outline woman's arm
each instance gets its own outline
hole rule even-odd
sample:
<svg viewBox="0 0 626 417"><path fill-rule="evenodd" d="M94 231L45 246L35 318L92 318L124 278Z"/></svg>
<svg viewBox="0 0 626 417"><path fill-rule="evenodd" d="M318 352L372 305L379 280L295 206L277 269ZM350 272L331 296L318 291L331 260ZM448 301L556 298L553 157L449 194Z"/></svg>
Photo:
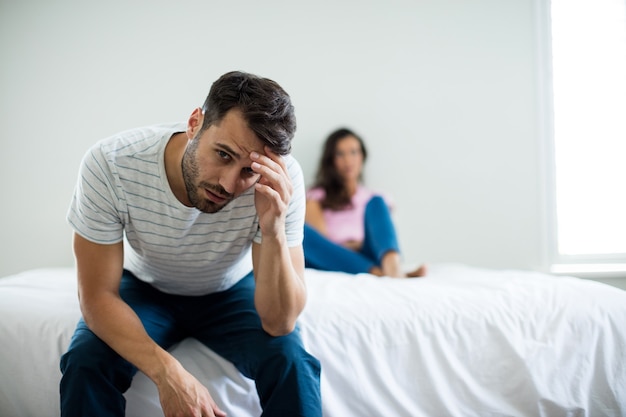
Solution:
<svg viewBox="0 0 626 417"><path fill-rule="evenodd" d="M317 230L322 236L328 237L327 226L323 216L321 205L318 200L307 200L306 209L305 222L310 226ZM363 241L349 240L341 243L342 246L354 251L360 251Z"/></svg>
<svg viewBox="0 0 626 417"><path fill-rule="evenodd" d="M321 204L317 200L313 200L309 199L306 204L305 222L312 227L318 231L321 235L327 236L327 229L325 221L323 215Z"/></svg>

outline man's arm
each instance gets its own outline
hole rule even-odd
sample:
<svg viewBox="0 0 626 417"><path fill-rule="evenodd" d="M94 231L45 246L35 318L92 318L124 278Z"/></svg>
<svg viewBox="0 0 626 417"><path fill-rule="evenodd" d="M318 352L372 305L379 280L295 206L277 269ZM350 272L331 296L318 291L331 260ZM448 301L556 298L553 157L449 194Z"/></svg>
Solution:
<svg viewBox="0 0 626 417"><path fill-rule="evenodd" d="M288 334L295 328L296 320L303 309L306 301L306 289L304 279L304 258L301 246L289 248L280 239L268 238L264 235L262 244L253 244L253 255L254 273L256 281L255 300L255 305L261 319L263 327L270 335L277 336Z"/></svg>
<svg viewBox="0 0 626 417"><path fill-rule="evenodd" d="M255 305L264 329L273 336L285 335L295 328L296 320L306 304L306 287L304 277L304 258L302 246L288 247L285 228L286 214L293 191L291 181L283 159L266 148L266 155L252 155L252 169L262 175L256 186L255 204L257 209L262 236L262 244L254 243L252 249L254 273L256 282Z"/></svg>
<svg viewBox="0 0 626 417"><path fill-rule="evenodd" d="M78 286L80 305L84 320L92 331L120 355L133 364L156 384L165 416L188 415L216 416L226 416L217 406L204 386L185 370L173 356L159 346L150 338L137 315L120 297L119 289L123 268L123 242L110 245L96 244L75 233L74 238L74 250L78 275Z"/></svg>

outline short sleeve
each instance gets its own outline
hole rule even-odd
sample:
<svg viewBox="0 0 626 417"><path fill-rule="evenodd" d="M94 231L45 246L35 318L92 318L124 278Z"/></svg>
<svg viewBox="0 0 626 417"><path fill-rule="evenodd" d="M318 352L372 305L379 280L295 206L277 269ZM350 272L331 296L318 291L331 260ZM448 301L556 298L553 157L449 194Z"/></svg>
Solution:
<svg viewBox="0 0 626 417"><path fill-rule="evenodd" d="M115 176L110 163L106 160L100 145L95 145L86 154L81 163L73 197L67 215L66 219L76 233L93 242L103 244L113 244L122 240L124 227L121 213L123 205L120 195L121 191L116 186Z"/></svg>

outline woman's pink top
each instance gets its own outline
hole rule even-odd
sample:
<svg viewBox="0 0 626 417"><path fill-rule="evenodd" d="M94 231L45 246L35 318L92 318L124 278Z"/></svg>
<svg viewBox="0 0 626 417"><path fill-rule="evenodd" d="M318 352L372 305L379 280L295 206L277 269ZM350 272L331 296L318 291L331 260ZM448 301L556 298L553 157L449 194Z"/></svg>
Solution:
<svg viewBox="0 0 626 417"><path fill-rule="evenodd" d="M352 206L341 210L323 209L323 217L326 225L327 233L327 238L335 243L341 244L350 240L362 242L364 238L364 222L365 208L370 199L374 196L379 194L359 185L355 194L352 198ZM321 188L318 187L310 189L307 193L307 200L312 200L320 202L325 198L325 191ZM389 205L389 200L385 199Z"/></svg>

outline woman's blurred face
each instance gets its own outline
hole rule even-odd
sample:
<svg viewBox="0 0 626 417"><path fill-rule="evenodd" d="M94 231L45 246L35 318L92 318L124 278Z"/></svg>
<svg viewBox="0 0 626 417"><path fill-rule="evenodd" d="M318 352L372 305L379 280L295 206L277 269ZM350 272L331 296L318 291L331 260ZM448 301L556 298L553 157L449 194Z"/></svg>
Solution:
<svg viewBox="0 0 626 417"><path fill-rule="evenodd" d="M335 149L334 158L334 164L338 174L342 177L345 183L358 182L363 166L363 155L360 143L354 136L347 136L338 141Z"/></svg>

